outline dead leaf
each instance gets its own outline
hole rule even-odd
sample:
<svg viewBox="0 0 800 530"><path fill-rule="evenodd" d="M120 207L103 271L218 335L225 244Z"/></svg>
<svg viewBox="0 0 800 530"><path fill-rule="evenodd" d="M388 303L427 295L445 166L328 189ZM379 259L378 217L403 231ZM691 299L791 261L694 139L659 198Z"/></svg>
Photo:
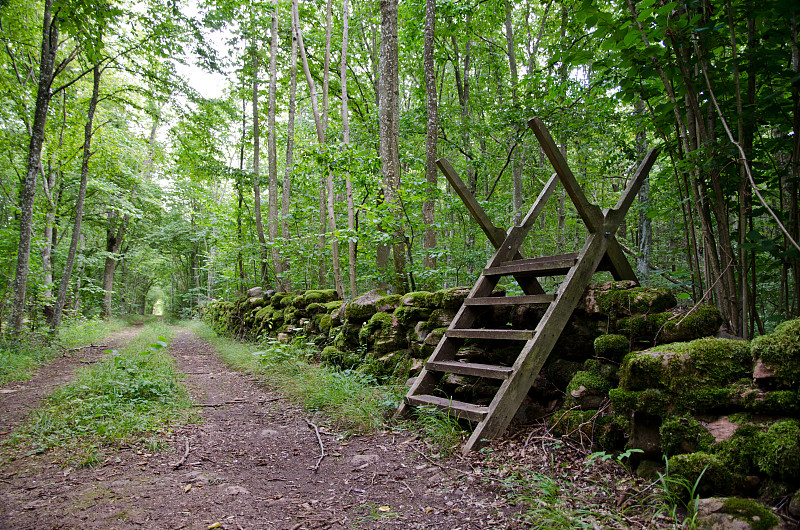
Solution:
<svg viewBox="0 0 800 530"><path fill-rule="evenodd" d="M219 528L222 526L220 522L216 522L208 526L208 530L212 530L218 528Z"/></svg>
<svg viewBox="0 0 800 530"><path fill-rule="evenodd" d="M192 484L187 484L184 488L184 493L186 493L190 491L192 487Z"/></svg>

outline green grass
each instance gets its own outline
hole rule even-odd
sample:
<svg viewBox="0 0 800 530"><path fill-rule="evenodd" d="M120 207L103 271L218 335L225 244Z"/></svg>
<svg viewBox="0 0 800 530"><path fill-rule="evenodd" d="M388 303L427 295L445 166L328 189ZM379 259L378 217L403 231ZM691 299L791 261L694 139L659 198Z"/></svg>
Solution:
<svg viewBox="0 0 800 530"><path fill-rule="evenodd" d="M290 344L281 344L274 340L261 345L240 343L227 338L218 336L204 323L196 321L182 323L211 344L226 362L237 369L257 374L264 381L277 387L289 398L312 410L324 411L340 427L355 433L370 433L383 426L388 413L394 410L405 391L404 387L378 385L374 377L352 370L339 370L313 363L313 359L317 354L315 346L297 342Z"/></svg>
<svg viewBox="0 0 800 530"><path fill-rule="evenodd" d="M457 419L452 417L446 412L438 408L431 406L423 406L415 408L413 412L416 423L420 426L422 434L435 445L441 456L450 456L460 447L468 433L459 423Z"/></svg>
<svg viewBox="0 0 800 530"><path fill-rule="evenodd" d="M105 337L125 326L124 321L117 319L112 319L108 321L95 319L71 322L65 325L56 337L40 333L23 335L19 338L0 338L0 386L12 381L26 381L34 375L37 369L55 356L66 350L102 341Z"/></svg>
<svg viewBox="0 0 800 530"><path fill-rule="evenodd" d="M185 419L190 402L171 358L164 349L166 338L172 335L171 329L163 324L157 323L147 327L120 352L115 352L102 362L80 372L76 381L54 392L40 409L34 411L27 423L12 438L10 442L30 444L33 452L42 452L52 448L64 449L83 465L90 465L99 459L105 446L118 445L163 432L174 422Z"/></svg>

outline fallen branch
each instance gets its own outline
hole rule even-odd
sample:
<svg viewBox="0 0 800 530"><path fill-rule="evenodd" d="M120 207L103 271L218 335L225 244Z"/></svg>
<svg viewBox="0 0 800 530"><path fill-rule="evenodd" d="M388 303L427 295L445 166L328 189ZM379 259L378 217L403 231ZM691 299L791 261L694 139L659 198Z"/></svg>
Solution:
<svg viewBox="0 0 800 530"><path fill-rule="evenodd" d="M172 469L175 470L179 468L186 460L189 454L190 450L190 446L188 437L189 436L185 437L185 451L182 457L177 463L173 464Z"/></svg>
<svg viewBox="0 0 800 530"><path fill-rule="evenodd" d="M65 352L69 352L76 351L84 349L101 348L107 348L108 346L103 344L99 345L89 344L91 345L86 345L68 349L64 350Z"/></svg>
<svg viewBox="0 0 800 530"><path fill-rule="evenodd" d="M312 468L315 473L317 473L319 468L322 461L326 455L325 449L320 435L319 428L315 424L311 422L307 419L304 419L309 427L313 429L315 433L321 450L321 454L317 461L315 466Z"/></svg>

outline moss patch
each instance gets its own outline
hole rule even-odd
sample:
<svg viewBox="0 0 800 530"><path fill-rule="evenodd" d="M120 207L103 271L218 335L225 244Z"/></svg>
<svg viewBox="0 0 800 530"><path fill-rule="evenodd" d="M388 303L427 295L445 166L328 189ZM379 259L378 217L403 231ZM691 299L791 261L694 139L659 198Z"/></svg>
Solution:
<svg viewBox="0 0 800 530"><path fill-rule="evenodd" d="M697 452L689 454L682 454L671 457L668 461L671 476L683 479L690 488L700 479L696 490L701 496L728 495L733 489L733 476L722 460L716 456L703 452ZM675 495L688 496L688 490L683 485L673 484Z"/></svg>
<svg viewBox="0 0 800 530"><path fill-rule="evenodd" d="M594 350L596 356L618 361L622 359L630 350L630 342L627 336L616 334L607 334L597 337L594 341Z"/></svg>
<svg viewBox="0 0 800 530"><path fill-rule="evenodd" d="M636 287L628 289L612 289L606 292L597 293L596 298L597 303L602 312L609 314L634 314L660 312L673 307L677 304L677 300L669 290L644 287Z"/></svg>
<svg viewBox="0 0 800 530"><path fill-rule="evenodd" d="M754 359L760 358L765 365L773 372L778 388L792 390L800 387L800 318L780 323L772 334L761 336L752 341L752 352Z"/></svg>
<svg viewBox="0 0 800 530"><path fill-rule="evenodd" d="M733 497L724 500L722 509L719 512L726 514L731 515L749 524L752 530L769 530L776 527L780 524L780 520L774 513L758 502L753 500Z"/></svg>
<svg viewBox="0 0 800 530"><path fill-rule="evenodd" d="M708 430L704 427L693 417L689 415L681 416L668 416L663 422L659 429L662 451L668 455L672 455L695 452L699 450L709 451L714 443L714 438Z"/></svg>
<svg viewBox="0 0 800 530"><path fill-rule="evenodd" d="M800 427L796 420L785 420L773 424L764 435L760 450L757 456L757 463L760 470L769 476L787 481L796 482L800 480Z"/></svg>

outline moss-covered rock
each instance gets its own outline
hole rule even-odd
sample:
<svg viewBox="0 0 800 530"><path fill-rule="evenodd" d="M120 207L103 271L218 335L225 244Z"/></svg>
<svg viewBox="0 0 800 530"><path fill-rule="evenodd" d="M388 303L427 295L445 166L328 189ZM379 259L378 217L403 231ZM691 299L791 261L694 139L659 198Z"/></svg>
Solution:
<svg viewBox="0 0 800 530"><path fill-rule="evenodd" d="M680 484L678 480L669 482L672 493L685 498L688 494L691 486L698 482L695 492L702 496L721 495L729 495L733 489L733 476L722 460L716 456L703 452L694 453L676 455L668 459L670 476L674 479L681 479L685 484ZM702 473L702 478L698 481Z"/></svg>
<svg viewBox="0 0 800 530"><path fill-rule="evenodd" d="M769 530L782 528L780 519L766 507L754 500L734 497L728 498L714 498L702 499L698 502L693 525L699 530L709 530L734 528L756 530Z"/></svg>
<svg viewBox="0 0 800 530"><path fill-rule="evenodd" d="M772 374L776 385L778 389L796 390L800 385L800 318L780 323L772 334L765 335L758 337L752 341L752 354L755 359L759 359Z"/></svg>
<svg viewBox="0 0 800 530"><path fill-rule="evenodd" d="M296 297L294 304L298 307L304 307L313 303L322 304L339 299L338 292L334 289L323 289L321 290L307 290L304 295Z"/></svg>
<svg viewBox="0 0 800 530"><path fill-rule="evenodd" d="M455 287L453 288L440 290L435 292L432 297L433 305L445 309L456 310L460 308L464 300L468 295L471 289L467 287Z"/></svg>
<svg viewBox="0 0 800 530"><path fill-rule="evenodd" d="M394 310L393 314L394 316L400 324L406 327L413 327L418 321L425 321L429 319L432 312L430 308L424 307L402 306Z"/></svg>
<svg viewBox="0 0 800 530"><path fill-rule="evenodd" d="M656 341L662 343L693 340L697 338L708 337L717 333L722 322L721 314L717 308L710 305L701 305L689 313L685 314L678 313L679 316L670 312L659 313L650 317L650 325Z"/></svg>
<svg viewBox="0 0 800 530"><path fill-rule="evenodd" d="M377 312L376 303L383 298L386 294L376 289L374 289L349 302L346 307L345 312L347 320L363 321L367 320Z"/></svg>
<svg viewBox="0 0 800 530"><path fill-rule="evenodd" d="M320 355L322 362L334 366L340 367L344 369L353 369L363 363L363 359L357 353L349 351L343 351L333 346L327 346L322 351Z"/></svg>
<svg viewBox="0 0 800 530"><path fill-rule="evenodd" d="M692 416L687 414L682 416L676 416L672 415L665 418L659 429L662 451L668 455L672 455L695 452L699 450L709 452L714 444L714 436Z"/></svg>
<svg viewBox="0 0 800 530"><path fill-rule="evenodd" d="M595 289L595 297L598 308L604 313L613 315L620 314L626 315L662 312L675 306L677 301L671 291L664 289L659 289L647 287L619 288L628 286L627 282L620 284L613 284L612 288L604 291Z"/></svg>
<svg viewBox="0 0 800 530"><path fill-rule="evenodd" d="M609 395L614 411L618 413L627 414L635 412L642 412L652 416L663 417L671 413L674 409L671 396L667 393L659 389L653 388L649 388L642 391L629 391L619 388L609 390Z"/></svg>
<svg viewBox="0 0 800 530"><path fill-rule="evenodd" d="M757 463L760 470L768 476L779 479L796 483L800 481L800 427L796 420L785 420L772 424L763 436L760 451L757 457Z"/></svg>
<svg viewBox="0 0 800 530"><path fill-rule="evenodd" d="M270 299L270 304L274 307L282 307L281 304L284 298L292 296L291 293L281 292L276 292Z"/></svg>
<svg viewBox="0 0 800 530"><path fill-rule="evenodd" d="M755 475L758 471L756 459L760 452L764 434L762 430L754 425L742 425L727 439L721 441L715 445L713 451L734 474L741 476Z"/></svg>
<svg viewBox="0 0 800 530"><path fill-rule="evenodd" d="M426 324L425 329L429 330L442 327L448 327L451 323L456 314L455 311L447 309L434 309L432 312Z"/></svg>
<svg viewBox="0 0 800 530"><path fill-rule="evenodd" d="M390 295L384 296L377 301L375 305L377 312L381 312L392 313L396 308L400 306L401 302L402 295L394 294Z"/></svg>
<svg viewBox="0 0 800 530"><path fill-rule="evenodd" d="M402 305L405 306L430 309L434 304L434 294L428 291L415 291L403 295L401 301Z"/></svg>
<svg viewBox="0 0 800 530"><path fill-rule="evenodd" d="M584 410L598 409L607 396L612 385L608 378L604 376L597 364L587 367L591 369L576 372L566 389L567 397L564 405L571 406L577 405Z"/></svg>
<svg viewBox="0 0 800 530"><path fill-rule="evenodd" d="M594 340L594 351L596 356L616 361L621 360L630 350L630 341L628 337L617 334L605 334L598 337Z"/></svg>
<svg viewBox="0 0 800 530"><path fill-rule="evenodd" d="M641 352L634 352L626 356L620 371L620 388L634 390L649 388L664 388L678 394L700 387L711 387L720 388L746 377L753 371L748 342L725 339L705 338L686 343L678 343L661 346Z"/></svg>

